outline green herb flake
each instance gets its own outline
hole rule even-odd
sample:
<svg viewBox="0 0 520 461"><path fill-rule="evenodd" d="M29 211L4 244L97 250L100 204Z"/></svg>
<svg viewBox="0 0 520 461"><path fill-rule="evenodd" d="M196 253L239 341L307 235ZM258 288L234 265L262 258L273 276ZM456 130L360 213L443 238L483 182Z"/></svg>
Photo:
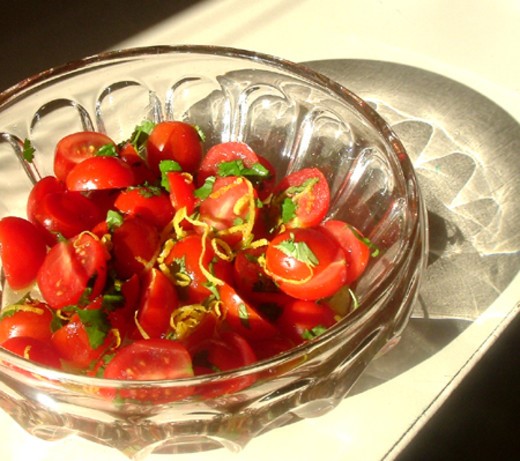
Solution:
<svg viewBox="0 0 520 461"><path fill-rule="evenodd" d="M297 260L311 267L315 267L319 264L319 260L309 247L305 242L297 242L294 240L294 236L291 232L290 238L279 243L276 247L278 249L288 256L292 257Z"/></svg>
<svg viewBox="0 0 520 461"><path fill-rule="evenodd" d="M117 157L118 155L117 149L115 145L111 143L103 145L99 148L95 154L96 156L109 157Z"/></svg>
<svg viewBox="0 0 520 461"><path fill-rule="evenodd" d="M296 211L297 205L290 198L286 197L283 201L281 205L281 213L282 221L285 225L286 224L296 217Z"/></svg>
<svg viewBox="0 0 520 461"><path fill-rule="evenodd" d="M247 308L247 307L244 303L240 303L238 306L238 312L239 318L241 322L244 327L249 329L250 328L249 315Z"/></svg>
<svg viewBox="0 0 520 461"><path fill-rule="evenodd" d="M124 219L122 214L114 210L108 210L106 218L106 222L109 230L112 230L119 227L123 224Z"/></svg>
<svg viewBox="0 0 520 461"><path fill-rule="evenodd" d="M34 159L35 150L31 142L28 138L26 138L23 143L22 153L24 160L28 162L28 163L32 163Z"/></svg>
<svg viewBox="0 0 520 461"><path fill-rule="evenodd" d="M261 164L257 163L253 164L251 168L246 168L241 159L238 159L220 163L218 167L218 175L222 177L233 176L241 176L261 178L263 179L269 177L270 173L268 169Z"/></svg>
<svg viewBox="0 0 520 461"><path fill-rule="evenodd" d="M214 176L211 176L207 178L202 186L195 190L195 197L196 197L202 200L207 198L211 193L216 179Z"/></svg>
<svg viewBox="0 0 520 461"><path fill-rule="evenodd" d="M327 328L321 325L318 325L310 329L305 330L301 335L304 340L311 340L319 336L324 333L327 329Z"/></svg>
<svg viewBox="0 0 520 461"><path fill-rule="evenodd" d="M170 192L169 182L167 178L167 173L172 172L181 172L182 168L179 163L173 160L162 160L159 164L159 169L161 173L161 185L166 191Z"/></svg>
<svg viewBox="0 0 520 461"><path fill-rule="evenodd" d="M156 125L155 123L149 120L144 120L141 124L137 125L134 130L130 137L129 141L135 149L138 154L141 158L145 158L145 146L151 132L152 132Z"/></svg>

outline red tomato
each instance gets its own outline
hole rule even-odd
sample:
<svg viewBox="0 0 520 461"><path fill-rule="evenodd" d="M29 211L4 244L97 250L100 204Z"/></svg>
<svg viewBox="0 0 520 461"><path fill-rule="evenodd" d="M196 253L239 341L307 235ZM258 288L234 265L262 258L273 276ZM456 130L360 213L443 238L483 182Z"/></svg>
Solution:
<svg viewBox="0 0 520 461"><path fill-rule="evenodd" d="M102 344L96 347L92 347L87 331L78 314L74 314L66 324L54 332L51 339L52 343L62 359L72 366L81 369L86 369L99 359L104 352L109 348L113 340L108 334Z"/></svg>
<svg viewBox="0 0 520 461"><path fill-rule="evenodd" d="M164 160L174 160L180 165L183 171L191 173L195 173L200 163L202 156L202 143L198 132L193 126L183 122L177 121L167 121L157 124L149 135L146 146L148 167L156 174L160 174L159 163Z"/></svg>
<svg viewBox="0 0 520 461"><path fill-rule="evenodd" d="M47 242L51 245L57 242L59 234L65 238L71 238L80 233L91 229L104 219L103 213L92 201L78 192L65 190L61 192L55 192L49 193L43 196L37 205L31 207L31 213L28 218L39 227L45 230ZM38 188L38 183L34 190Z"/></svg>
<svg viewBox="0 0 520 461"><path fill-rule="evenodd" d="M165 258L164 262L169 269L171 274L178 282L178 289L181 299L186 303L201 303L212 293L207 287L208 279L201 267L217 278L223 280L229 280L231 277L231 271L230 264L221 260L215 260L215 253L211 246L211 241L207 238L203 249L203 237L197 234L189 234L174 244Z"/></svg>
<svg viewBox="0 0 520 461"><path fill-rule="evenodd" d="M159 338L166 334L170 326L170 318L173 312L178 306L178 300L175 288L167 277L159 269L153 268L142 274L141 279L142 293L138 309L137 320L140 327L139 332L141 337L143 331L146 338Z"/></svg>
<svg viewBox="0 0 520 461"><path fill-rule="evenodd" d="M219 294L222 302L222 308L224 328L228 327L248 340L258 340L276 336L278 332L276 328L259 313L253 306L248 303L228 284L224 284L218 287Z"/></svg>
<svg viewBox="0 0 520 461"><path fill-rule="evenodd" d="M210 176L217 176L218 174L219 165L223 162L227 162L237 160L241 160L246 168L250 168L256 163L260 161L257 155L247 144L240 142L226 142L224 143L216 144L209 149L202 161L199 169L197 178L199 186L203 184L206 178Z"/></svg>
<svg viewBox="0 0 520 461"><path fill-rule="evenodd" d="M59 355L50 342L44 340L31 337L16 336L8 339L1 344L2 347L26 359L47 367L59 369L61 368L61 363Z"/></svg>
<svg viewBox="0 0 520 461"><path fill-rule="evenodd" d="M44 261L46 254L46 245L45 238L37 227L29 221L18 217L5 217L0 220L0 256L2 263L2 268L7 282L14 291L28 287L36 279L37 273Z"/></svg>
<svg viewBox="0 0 520 461"><path fill-rule="evenodd" d="M256 355L247 341L241 336L234 332L223 332L217 337L211 338L198 344L190 351L192 355L194 368L196 375L205 375L215 372L235 370L253 363L257 361ZM215 397L220 395L233 393L245 388L253 384L256 378L252 373L248 375L236 378L228 378L217 382L202 386L199 390L200 394L207 398Z"/></svg>
<svg viewBox="0 0 520 461"><path fill-rule="evenodd" d="M334 239L316 228L301 228L287 231L277 235L269 244L266 253L266 270L273 278L283 292L298 299L314 300L330 296L345 284L347 269L344 252L337 244Z"/></svg>
<svg viewBox="0 0 520 461"><path fill-rule="evenodd" d="M128 215L138 216L154 224L158 229L162 230L173 219L174 211L169 197L167 193L163 191L144 186L132 188L120 192L114 203L114 207L122 213Z"/></svg>
<svg viewBox="0 0 520 461"><path fill-rule="evenodd" d="M98 156L91 157L74 166L65 179L66 185L69 190L82 192L95 190L118 189L127 188L136 184L134 175L132 169L129 165L119 158L110 156Z"/></svg>
<svg viewBox="0 0 520 461"><path fill-rule="evenodd" d="M155 338L157 339L139 340L119 349L104 370L104 377L111 379L138 380L166 380L184 378L193 376L193 371L191 357L186 348L179 342L167 339Z"/></svg>
<svg viewBox="0 0 520 461"><path fill-rule="evenodd" d="M118 276L123 279L129 278L134 274L138 274L153 264L154 259L159 252L160 236L158 229L151 223L143 219L136 216L127 216L121 225L113 230L112 239L112 245L113 265Z"/></svg>
<svg viewBox="0 0 520 461"><path fill-rule="evenodd" d="M29 194L26 210L28 219L32 221L33 223L36 222L36 216L45 196L52 193L61 193L66 191L65 183L52 176L48 176L39 180L32 188Z"/></svg>
<svg viewBox="0 0 520 461"><path fill-rule="evenodd" d="M271 277L266 274L263 268L259 263L258 258L265 255L267 246L253 248L247 248L236 253L233 265L233 280L235 286L240 293L247 297L254 297L255 293L275 292L279 291Z"/></svg>
<svg viewBox="0 0 520 461"><path fill-rule="evenodd" d="M335 313L327 304L319 304L313 301L294 300L286 304L283 309L281 314L276 323L281 332L288 338L296 344L298 344L314 338L336 323Z"/></svg>
<svg viewBox="0 0 520 461"><path fill-rule="evenodd" d="M217 178L213 186L212 191L209 196L200 203L199 212L199 219L210 227L217 237L225 241L232 246L237 246L244 240L250 237L255 222L257 210L256 205L256 193L251 184L248 180L242 177L229 176Z"/></svg>
<svg viewBox="0 0 520 461"><path fill-rule="evenodd" d="M76 133L66 136L59 141L56 147L54 157L54 172L58 180L65 181L67 176L74 166L86 159L95 156L101 147L108 145L115 145L110 137L98 132L85 131Z"/></svg>
<svg viewBox="0 0 520 461"><path fill-rule="evenodd" d="M49 340L52 334L51 325L53 319L53 315L50 309L42 303L17 305L12 312L8 309L3 311L3 316L0 321L0 344L13 337L29 337L41 340Z"/></svg>
<svg viewBox="0 0 520 461"><path fill-rule="evenodd" d="M135 184L141 185L147 183L152 184L156 181L157 177L148 167L143 159L139 155L134 146L130 143L126 143L119 149L119 154L120 158L130 165L133 171L135 180Z"/></svg>
<svg viewBox="0 0 520 461"><path fill-rule="evenodd" d="M88 298L92 300L100 294L105 284L107 273L107 264L108 254L100 240L91 233L82 233L73 240L58 243L50 250L38 272L37 278L38 286L45 301L54 309L60 309L66 306L77 304L85 293L90 289Z"/></svg>
<svg viewBox="0 0 520 461"><path fill-rule="evenodd" d="M186 208L187 215L191 215L194 211L196 202L195 193L195 189L192 176L182 172L168 172L166 175L170 191L170 201L175 211Z"/></svg>
<svg viewBox="0 0 520 461"><path fill-rule="evenodd" d="M335 220L331 220L322 224L322 228L333 236L345 252L347 264L347 275L346 284L350 284L357 280L364 271L369 261L371 249L362 239L361 233L351 226L344 222Z"/></svg>
<svg viewBox="0 0 520 461"><path fill-rule="evenodd" d="M316 168L305 168L288 175L276 186L273 192L274 195L272 205L274 213L275 224L282 224L287 228L311 227L319 225L326 215L330 204L330 192L327 180L321 171Z"/></svg>

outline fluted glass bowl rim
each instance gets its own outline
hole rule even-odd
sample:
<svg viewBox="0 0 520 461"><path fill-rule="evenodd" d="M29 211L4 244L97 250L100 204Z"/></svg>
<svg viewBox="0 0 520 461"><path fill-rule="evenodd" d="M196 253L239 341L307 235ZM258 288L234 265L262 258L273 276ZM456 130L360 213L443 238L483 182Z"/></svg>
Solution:
<svg viewBox="0 0 520 461"><path fill-rule="evenodd" d="M229 47L206 45L160 45L129 48L104 52L48 69L25 79L0 93L0 111L16 102L17 98L38 90L47 83L81 73L89 68L119 61L145 59L154 55L199 54L218 57L226 57L259 62L272 68L282 70L326 89L353 106L388 142L399 161L406 184L408 203L412 202L416 208L414 227L408 230L410 241L417 239L420 232L421 199L413 167L403 146L384 119L367 103L350 90L322 74L302 64L264 53ZM258 373L283 364L287 360L303 356L351 328L354 323L373 309L377 300L388 286L395 280L408 257L407 252L403 252L382 282L378 289L365 298L356 310L352 312L317 338L275 356L238 369L202 376L169 380L119 380L80 375L35 364L8 351L0 348L0 359L9 361L11 365L25 372L33 373L55 382L65 382L88 386L117 388L156 387L177 387L197 385Z"/></svg>

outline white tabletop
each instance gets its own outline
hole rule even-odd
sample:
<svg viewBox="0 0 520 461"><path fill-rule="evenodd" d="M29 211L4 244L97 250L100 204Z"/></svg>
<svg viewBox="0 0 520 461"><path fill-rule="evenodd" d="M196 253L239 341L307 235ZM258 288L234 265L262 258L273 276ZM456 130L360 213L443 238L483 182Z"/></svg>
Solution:
<svg viewBox="0 0 520 461"><path fill-rule="evenodd" d="M224 45L268 53L294 61L309 61L327 59L373 59L410 65L450 77L485 95L520 121L520 4L517 0L327 0L207 0L121 43L119 47L167 44L201 44ZM252 441L241 453L233 454L222 450L204 454L175 456L180 460L263 460L267 459L312 460L318 459L367 461L393 458L428 419L518 312L520 297L520 278L519 274L491 306L449 345L429 359L385 383L346 399L335 409L322 417L306 420L268 433ZM44 442L26 434L1 411L0 420L3 460L53 461L57 459L111 461L124 460L124 456L112 450L74 437L55 443Z"/></svg>

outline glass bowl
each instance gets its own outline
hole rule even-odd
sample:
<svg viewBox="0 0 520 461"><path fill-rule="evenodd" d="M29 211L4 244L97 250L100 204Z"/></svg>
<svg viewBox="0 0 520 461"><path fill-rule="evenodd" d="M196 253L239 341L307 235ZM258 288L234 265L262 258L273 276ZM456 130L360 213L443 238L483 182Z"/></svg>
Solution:
<svg viewBox="0 0 520 461"><path fill-rule="evenodd" d="M175 381L115 381L75 375L41 367L0 349L0 406L30 434L53 441L73 433L117 449L136 459L153 452L190 452L225 447L237 452L256 435L306 417L318 416L333 408L342 400L371 360L397 341L409 317L426 259L427 227L423 202L412 165L403 147L384 120L364 101L333 81L303 66L262 54L228 48L199 46L165 47L161 46L105 53L47 71L25 80L0 95L0 216L13 215L25 216L25 201L31 186L38 178L51 174L54 144L65 134L82 130L104 131L117 142L126 139L142 120L184 120L199 126L206 135L206 147L222 141L245 141L274 164L279 178L302 167L319 166L330 182L332 197L329 218L343 219L354 225L375 243L380 251L355 287L360 306L319 337L278 356L235 371ZM177 399L156 404L113 397L144 388L176 395ZM21 145L27 137L39 153L32 164L24 162ZM231 384L237 391L220 394L207 391ZM4 286L2 305L10 301Z"/></svg>

